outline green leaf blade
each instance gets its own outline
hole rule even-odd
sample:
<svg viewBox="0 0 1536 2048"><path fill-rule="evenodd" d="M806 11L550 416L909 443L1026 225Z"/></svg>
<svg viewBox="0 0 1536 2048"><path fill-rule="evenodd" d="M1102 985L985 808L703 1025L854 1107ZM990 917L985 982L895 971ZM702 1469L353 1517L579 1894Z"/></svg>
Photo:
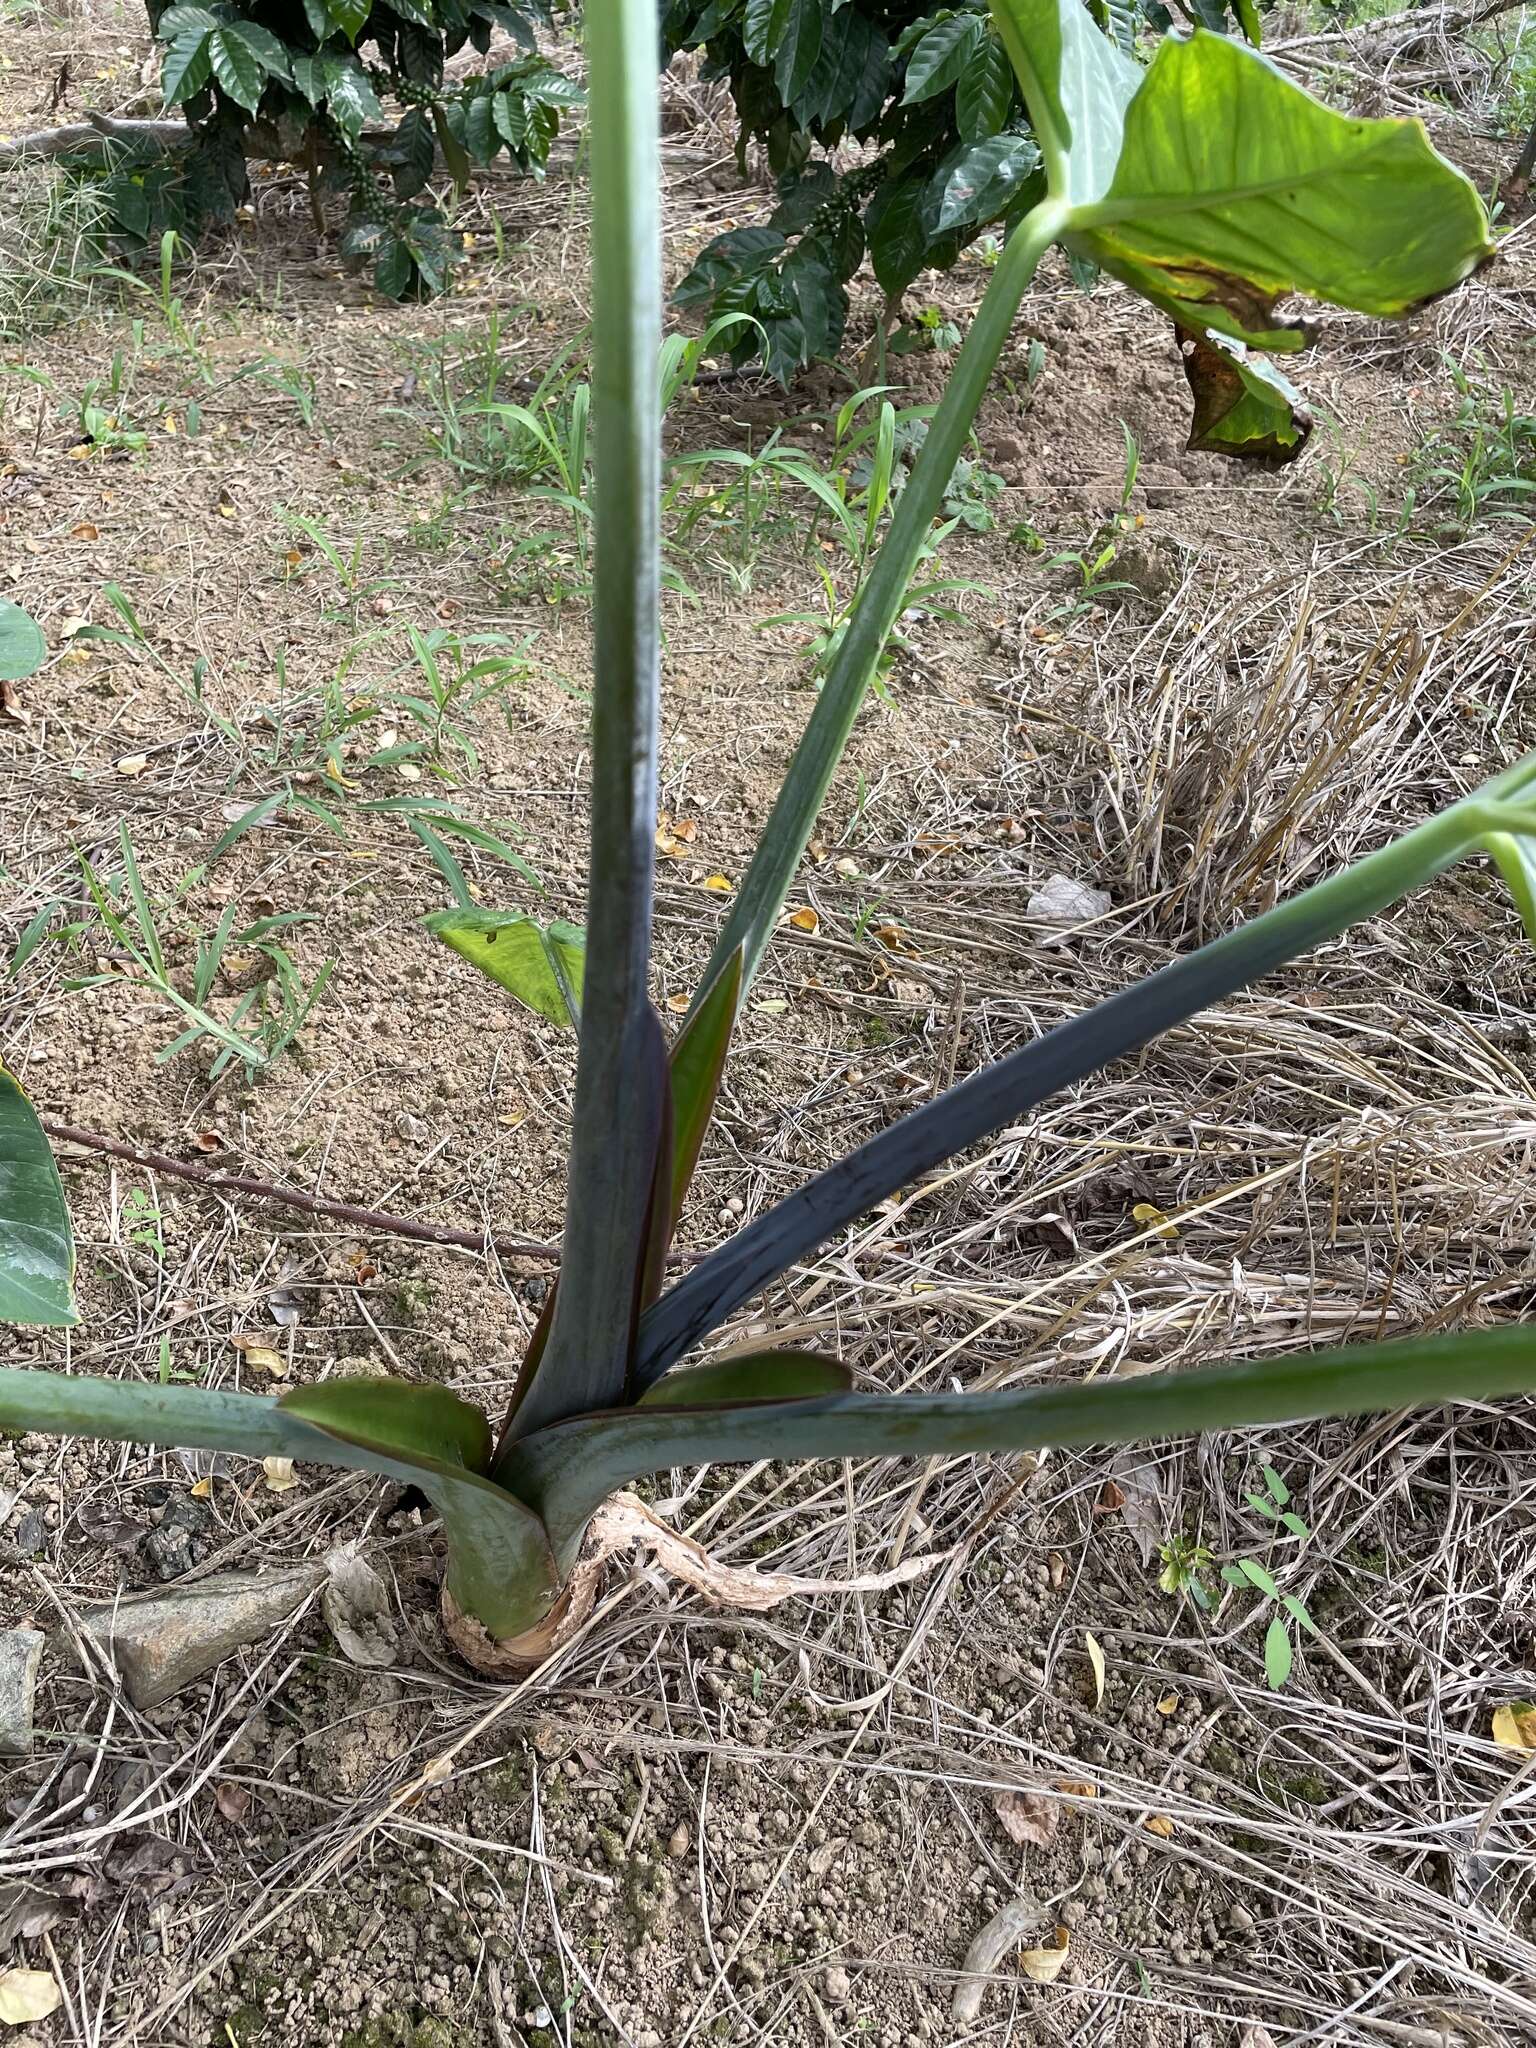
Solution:
<svg viewBox="0 0 1536 2048"><path fill-rule="evenodd" d="M1284 1620L1279 1616L1274 1616L1268 1624L1264 1644L1264 1661L1268 1685L1273 1690L1279 1690L1286 1684L1292 1672L1294 1659L1292 1642Z"/></svg>
<svg viewBox="0 0 1536 2048"><path fill-rule="evenodd" d="M443 1388L372 1376L333 1379L287 1390L278 1398L279 1409L360 1448L371 1449L391 1457L418 1455L473 1472L484 1472L490 1461L491 1431L482 1410Z"/></svg>
<svg viewBox="0 0 1536 2048"><path fill-rule="evenodd" d="M0 681L23 681L36 673L46 658L46 642L40 626L21 606L8 599L0 599Z"/></svg>
<svg viewBox="0 0 1536 2048"><path fill-rule="evenodd" d="M908 60L902 105L925 102L958 83L981 42L985 30L979 15L958 12L935 24L914 47Z"/></svg>
<svg viewBox="0 0 1536 2048"><path fill-rule="evenodd" d="M207 38L207 53L213 76L224 93L248 112L255 113L264 89L267 73L256 53L233 26L224 25L214 29Z"/></svg>
<svg viewBox="0 0 1536 2048"><path fill-rule="evenodd" d="M11 1072L0 1063L0 1322L41 1327L70 1327L79 1321L72 1291L75 1259L71 1221L60 1178L46 1136L31 1104Z"/></svg>
<svg viewBox="0 0 1536 2048"><path fill-rule="evenodd" d="M695 1366L679 1368L663 1377L642 1395L638 1406L712 1406L726 1403L790 1400L848 1393L852 1385L851 1373L840 1362L793 1350L772 1350L727 1356Z"/></svg>
<svg viewBox="0 0 1536 2048"><path fill-rule="evenodd" d="M1014 102L1014 77L1007 53L995 34L988 32L981 37L973 57L956 83L956 121L961 138L974 143L996 135L1002 131Z"/></svg>
<svg viewBox="0 0 1536 2048"><path fill-rule="evenodd" d="M426 920L427 928L441 941L526 1006L561 1028L574 1029L573 998L579 1012L585 972L585 935L581 928L558 919L544 925L526 915L457 908L434 914Z"/></svg>
<svg viewBox="0 0 1536 2048"><path fill-rule="evenodd" d="M744 970L744 951L740 947L701 992L671 1050L669 1062L674 1113L674 1141L671 1200L673 1224L679 1216L699 1158L717 1095L740 1001Z"/></svg>

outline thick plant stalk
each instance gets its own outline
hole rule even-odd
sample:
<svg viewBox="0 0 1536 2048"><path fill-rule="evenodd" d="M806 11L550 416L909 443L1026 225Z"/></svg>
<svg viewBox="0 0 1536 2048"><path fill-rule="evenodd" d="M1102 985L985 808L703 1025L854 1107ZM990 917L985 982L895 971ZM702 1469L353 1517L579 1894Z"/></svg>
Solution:
<svg viewBox="0 0 1536 2048"><path fill-rule="evenodd" d="M1067 1087L1394 902L1486 839L1521 897L1519 838L1536 830L1536 812L1511 803L1536 777L1535 755L1480 791L1353 866L1121 992L938 1097L794 1191L713 1253L658 1301L642 1320L634 1378L642 1389L764 1286L880 1201Z"/></svg>
<svg viewBox="0 0 1536 2048"><path fill-rule="evenodd" d="M1027 214L1007 241L960 352L914 467L899 497L888 534L860 592L757 849L734 900L696 994L695 1008L736 951L744 948L743 992L756 972L882 652L902 608L913 575L1022 298L1044 254L1061 231L1066 206L1048 199Z"/></svg>
<svg viewBox="0 0 1536 2048"><path fill-rule="evenodd" d="M543 1517L562 1568L573 1557L588 1519L612 1492L645 1474L676 1465L773 1459L980 1454L1061 1445L1121 1443L1262 1424L1358 1414L1526 1392L1536 1387L1536 1325L1518 1326L1246 1361L1235 1365L1073 1385L959 1395L846 1395L812 1400L742 1404L709 1410L651 1407L567 1421L517 1445L507 1476Z"/></svg>
<svg viewBox="0 0 1536 2048"><path fill-rule="evenodd" d="M652 0L590 0L584 14L588 52L593 233L593 366L595 457L595 681L593 711L592 830L587 919L587 971L580 1036L562 1285L548 1344L519 1409L519 1430L621 1398L632 1323L632 1293L657 1154L656 1118L639 1099L655 1068L648 976L656 814L659 677L659 425L656 385L661 319L656 21Z"/></svg>

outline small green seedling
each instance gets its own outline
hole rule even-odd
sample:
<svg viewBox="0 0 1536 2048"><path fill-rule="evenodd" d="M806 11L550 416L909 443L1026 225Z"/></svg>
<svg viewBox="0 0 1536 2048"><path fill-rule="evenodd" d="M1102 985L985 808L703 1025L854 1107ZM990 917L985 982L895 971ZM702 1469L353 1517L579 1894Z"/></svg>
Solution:
<svg viewBox="0 0 1536 2048"><path fill-rule="evenodd" d="M1255 1592L1275 1607L1266 1629L1263 1654L1267 1679L1271 1689L1280 1690L1290 1677L1294 1662L1293 1627L1317 1636L1321 1634L1301 1598L1282 1589L1268 1569L1246 1556L1222 1567L1221 1578L1235 1590ZM1264 1462L1260 1467L1265 1483L1263 1491L1246 1491L1244 1497L1254 1511L1301 1541L1309 1540L1311 1532L1305 1521L1289 1507L1291 1493L1273 1465Z"/></svg>
<svg viewBox="0 0 1536 2048"><path fill-rule="evenodd" d="M1160 1546L1161 1571L1158 1582L1160 1589L1171 1595L1188 1597L1203 1613L1214 1610L1216 1598L1212 1577L1216 1566L1213 1552L1203 1542L1175 1533Z"/></svg>

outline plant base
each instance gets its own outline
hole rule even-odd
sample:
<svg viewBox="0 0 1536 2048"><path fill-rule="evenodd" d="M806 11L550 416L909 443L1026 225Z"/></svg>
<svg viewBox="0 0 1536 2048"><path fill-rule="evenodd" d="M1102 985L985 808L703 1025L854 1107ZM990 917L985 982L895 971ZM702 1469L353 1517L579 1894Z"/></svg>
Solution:
<svg viewBox="0 0 1536 2048"><path fill-rule="evenodd" d="M576 1634L593 1611L605 1567L611 1558L639 1551L669 1578L701 1594L713 1608L755 1613L769 1611L788 1598L886 1590L922 1578L950 1560L952 1553L940 1552L906 1560L882 1572L837 1579L775 1573L719 1564L692 1539L662 1522L638 1497L626 1491L614 1495L595 1515L583 1543L581 1557L555 1607L539 1626L511 1638L494 1638L481 1623L463 1612L445 1586L440 1599L445 1629L454 1648L475 1669L491 1677L514 1680L527 1677Z"/></svg>
<svg viewBox="0 0 1536 2048"><path fill-rule="evenodd" d="M579 1630L593 1610L605 1560L599 1558L579 1564L549 1614L533 1628L509 1638L495 1638L483 1624L460 1608L445 1584L440 1603L444 1630L452 1647L469 1666L488 1677L514 1682L532 1675Z"/></svg>

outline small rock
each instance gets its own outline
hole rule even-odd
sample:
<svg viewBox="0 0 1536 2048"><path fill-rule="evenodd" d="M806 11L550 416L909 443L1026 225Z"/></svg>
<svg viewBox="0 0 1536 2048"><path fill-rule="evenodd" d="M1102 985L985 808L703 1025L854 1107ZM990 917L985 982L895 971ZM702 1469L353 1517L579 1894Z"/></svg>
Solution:
<svg viewBox="0 0 1536 2048"><path fill-rule="evenodd" d="M164 1582L179 1578L192 1568L205 1553L210 1517L204 1506L187 1495L173 1495L166 1505L159 1523L144 1539L144 1553L155 1577Z"/></svg>
<svg viewBox="0 0 1536 2048"><path fill-rule="evenodd" d="M1026 909L1028 918L1055 923L1075 925L1101 918L1111 910L1112 900L1109 893L1059 874L1049 878L1045 884L1030 895Z"/></svg>
<svg viewBox="0 0 1536 2048"><path fill-rule="evenodd" d="M242 1645L257 1640L282 1624L327 1575L323 1565L265 1575L235 1572L217 1574L179 1590L116 1602L85 1615L82 1632L116 1663L132 1704L142 1709L159 1704Z"/></svg>
<svg viewBox="0 0 1536 2048"><path fill-rule="evenodd" d="M388 1591L382 1578L352 1546L343 1546L331 1552L326 1560L328 1578L322 1596L322 1611L343 1654L352 1664L367 1668L386 1668L395 1662L398 1654L398 1634L390 1611Z"/></svg>
<svg viewBox="0 0 1536 2048"><path fill-rule="evenodd" d="M823 1973L823 1985L828 2000L838 2006L846 2004L851 1996L851 1983L847 1970L835 1965L827 1968Z"/></svg>
<svg viewBox="0 0 1536 2048"><path fill-rule="evenodd" d="M13 1628L0 1633L0 1756L30 1756L33 1746L33 1709L35 1686L44 1640L43 1632L28 1628Z"/></svg>

